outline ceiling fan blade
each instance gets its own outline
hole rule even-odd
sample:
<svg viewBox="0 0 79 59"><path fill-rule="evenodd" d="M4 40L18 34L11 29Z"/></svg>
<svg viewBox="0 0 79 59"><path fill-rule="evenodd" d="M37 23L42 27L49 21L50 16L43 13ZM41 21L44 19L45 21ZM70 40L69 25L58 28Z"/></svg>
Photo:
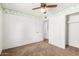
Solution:
<svg viewBox="0 0 79 59"><path fill-rule="evenodd" d="M57 7L57 5L46 5L47 8Z"/></svg>
<svg viewBox="0 0 79 59"><path fill-rule="evenodd" d="M35 7L37 8L33 8L32 10L40 9L42 7Z"/></svg>

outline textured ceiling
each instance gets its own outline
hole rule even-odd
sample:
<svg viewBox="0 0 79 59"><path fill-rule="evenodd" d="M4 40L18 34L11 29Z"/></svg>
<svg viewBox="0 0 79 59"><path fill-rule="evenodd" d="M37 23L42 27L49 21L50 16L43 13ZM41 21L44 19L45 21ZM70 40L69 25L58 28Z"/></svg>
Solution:
<svg viewBox="0 0 79 59"><path fill-rule="evenodd" d="M36 10L32 10L32 8L40 6L40 3L3 3L3 5L2 3L3 7L10 9L17 10L18 11L25 12L23 13L27 12L31 13L35 15L41 15L40 9ZM61 12L61 10L69 8L76 5L79 5L79 4L75 3L57 3L58 6L55 8L49 8L48 11L49 15L50 13L53 14L54 14L58 12Z"/></svg>
<svg viewBox="0 0 79 59"><path fill-rule="evenodd" d="M54 14L59 13L57 12L62 12L62 10L64 10L68 9L72 7L74 7L78 5L79 5L78 3L59 3L57 8L52 8L47 10L50 10L49 13Z"/></svg>
<svg viewBox="0 0 79 59"><path fill-rule="evenodd" d="M40 10L32 10L32 8L37 7L41 4L37 3L39 4L35 3L5 3L1 5L5 8L6 8L19 11L26 13L30 13L31 15L31 13L35 15L40 15L41 14Z"/></svg>

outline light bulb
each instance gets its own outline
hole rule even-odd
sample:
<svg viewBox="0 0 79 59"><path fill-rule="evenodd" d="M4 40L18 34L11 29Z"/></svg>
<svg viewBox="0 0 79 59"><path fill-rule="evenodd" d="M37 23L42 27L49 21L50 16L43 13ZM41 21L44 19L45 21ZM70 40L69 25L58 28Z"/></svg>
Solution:
<svg viewBox="0 0 79 59"><path fill-rule="evenodd" d="M41 8L41 12L43 13L47 12L45 8Z"/></svg>

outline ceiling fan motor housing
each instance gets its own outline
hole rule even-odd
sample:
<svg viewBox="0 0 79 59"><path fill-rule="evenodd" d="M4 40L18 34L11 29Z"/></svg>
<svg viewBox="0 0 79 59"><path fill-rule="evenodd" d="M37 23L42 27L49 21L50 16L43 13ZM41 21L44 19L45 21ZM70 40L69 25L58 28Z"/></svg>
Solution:
<svg viewBox="0 0 79 59"><path fill-rule="evenodd" d="M45 3L41 3L41 7L44 8L46 7L46 4Z"/></svg>

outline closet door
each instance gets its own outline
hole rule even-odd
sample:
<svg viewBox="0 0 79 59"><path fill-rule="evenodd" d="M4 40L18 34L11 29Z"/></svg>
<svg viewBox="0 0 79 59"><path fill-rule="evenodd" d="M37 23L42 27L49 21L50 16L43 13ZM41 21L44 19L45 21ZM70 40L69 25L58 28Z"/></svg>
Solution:
<svg viewBox="0 0 79 59"><path fill-rule="evenodd" d="M77 14L76 14L69 16L69 36L68 41L69 39L69 45L75 47L79 48L79 13Z"/></svg>

